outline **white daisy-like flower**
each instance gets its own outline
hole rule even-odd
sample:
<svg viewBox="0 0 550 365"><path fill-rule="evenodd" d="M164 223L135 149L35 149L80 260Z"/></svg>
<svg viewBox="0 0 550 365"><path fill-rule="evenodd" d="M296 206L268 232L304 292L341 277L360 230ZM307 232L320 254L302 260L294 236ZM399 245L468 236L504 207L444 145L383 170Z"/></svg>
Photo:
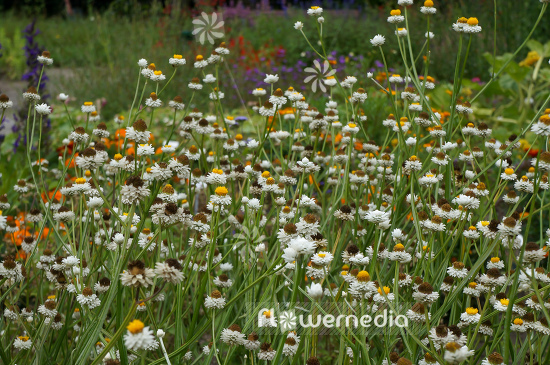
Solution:
<svg viewBox="0 0 550 365"><path fill-rule="evenodd" d="M15 349L20 351L23 350L29 350L32 346L32 342L28 336L19 336L14 340L13 345Z"/></svg>
<svg viewBox="0 0 550 365"><path fill-rule="evenodd" d="M157 276L168 282L175 284L180 283L184 278L182 271L182 267L178 260L174 259L168 259L163 263L158 262L155 267L154 272Z"/></svg>
<svg viewBox="0 0 550 365"><path fill-rule="evenodd" d="M270 74L266 74L266 77L264 78L264 82L270 84L272 84L278 81L279 80L279 76L275 74L275 75Z"/></svg>
<svg viewBox="0 0 550 365"><path fill-rule="evenodd" d="M444 360L451 364L458 364L464 361L469 357L474 356L474 350L469 350L467 346L462 346L455 342L450 342L445 345L446 350L444 356Z"/></svg>
<svg viewBox="0 0 550 365"><path fill-rule="evenodd" d="M229 345L234 346L243 345L246 339L244 334L241 332L241 328L238 325L234 324L227 328L223 329L220 337L221 341Z"/></svg>
<svg viewBox="0 0 550 365"><path fill-rule="evenodd" d="M173 66L174 67L178 67L186 64L186 60L184 59L182 55L174 54L174 56L169 59L169 64Z"/></svg>
<svg viewBox="0 0 550 365"><path fill-rule="evenodd" d="M137 260L128 263L128 268L120 275L122 284L125 286L139 287L140 286L147 287L153 284L154 271L150 268L146 268L144 262Z"/></svg>
<svg viewBox="0 0 550 365"><path fill-rule="evenodd" d="M45 116L43 115L47 115L51 114L52 110L50 106L49 107L46 103L43 103L35 105L35 111L39 114Z"/></svg>
<svg viewBox="0 0 550 365"><path fill-rule="evenodd" d="M127 327L128 332L124 336L124 342L127 349L135 351L142 350L150 350L155 347L156 341L152 330L149 329L149 327L145 327L144 323L137 319L130 322Z"/></svg>
<svg viewBox="0 0 550 365"><path fill-rule="evenodd" d="M204 304L206 308L211 309L223 309L226 303L225 300L222 296L221 292L217 291L219 290L214 290L205 300Z"/></svg>
<svg viewBox="0 0 550 365"><path fill-rule="evenodd" d="M379 34L370 39L371 44L376 47L381 46L385 43L385 37Z"/></svg>
<svg viewBox="0 0 550 365"><path fill-rule="evenodd" d="M77 295L77 300L82 307L86 306L90 309L93 309L101 304L101 302L97 295L93 293L92 289L87 287L83 289L81 294Z"/></svg>
<svg viewBox="0 0 550 365"><path fill-rule="evenodd" d="M461 321L469 325L471 324L475 324L479 322L482 316L478 313L478 309L470 307L466 308L465 312L462 313L460 317Z"/></svg>

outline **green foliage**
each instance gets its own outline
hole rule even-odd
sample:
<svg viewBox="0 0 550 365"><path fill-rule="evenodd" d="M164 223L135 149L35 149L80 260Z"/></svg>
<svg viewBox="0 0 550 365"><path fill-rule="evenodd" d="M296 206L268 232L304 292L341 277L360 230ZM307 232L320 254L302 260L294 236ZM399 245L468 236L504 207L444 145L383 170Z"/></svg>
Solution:
<svg viewBox="0 0 550 365"><path fill-rule="evenodd" d="M23 49L25 42L21 35L21 31L17 30L9 37L4 27L0 28L0 44L2 44L2 57L0 57L0 72L6 72L6 76L11 79L19 79L24 72L26 67L24 51Z"/></svg>

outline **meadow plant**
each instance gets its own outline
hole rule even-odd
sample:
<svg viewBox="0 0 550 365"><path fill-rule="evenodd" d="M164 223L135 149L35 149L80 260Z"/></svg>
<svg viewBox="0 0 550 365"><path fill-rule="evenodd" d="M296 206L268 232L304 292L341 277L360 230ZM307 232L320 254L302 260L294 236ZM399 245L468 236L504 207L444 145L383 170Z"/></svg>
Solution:
<svg viewBox="0 0 550 365"><path fill-rule="evenodd" d="M458 19L448 30L456 40L456 61L448 63L454 79L450 105L432 105L430 97L437 81L430 76L431 24L437 20L436 3L400 0L386 20L395 26L394 34L373 35L369 42L380 54L386 77L380 78L370 73L337 77L325 48L323 25L331 19L316 5L288 31L304 38L318 58L303 83L326 96L326 103L318 105L318 94L280 84L279 75L264 75L263 86L252 90L245 118L231 118L224 106L225 91L220 87L229 50L222 41L209 53L187 61L179 54L156 63L135 59L136 91L128 112L106 122L94 102L82 101L79 120L66 116L74 131L58 142L58 161L43 158L44 122L51 113L66 113L67 94L58 95L65 108L47 105L40 94L44 69L54 63L55 54L41 53L39 81L22 95L28 104L25 153L27 165L13 189L0 197L0 228L5 234L0 270L2 315L0 357L3 364L265 364L549 364L550 302L548 189L550 117L547 98L531 120L502 140L493 139L491 127L476 116L476 100L497 80L513 57L508 58L474 96L462 93L462 80L473 38L492 31L474 17ZM355 85L360 78L372 84L386 101L388 113L384 120L372 120L364 107L368 92ZM402 64L387 65L385 43L388 37L396 37ZM165 87L183 72L189 80L179 96L165 94ZM426 29L408 29L410 12L425 15ZM12 106L9 96L0 95L1 119ZM192 106L195 99L210 100L210 113ZM420 51L411 47L412 33L426 39ZM378 141L366 132L369 125L384 132ZM544 0L534 30L542 19L548 5ZM171 118L157 118L161 110L169 110ZM532 31L513 55L517 55L529 41ZM522 150L521 138L532 141Z"/></svg>

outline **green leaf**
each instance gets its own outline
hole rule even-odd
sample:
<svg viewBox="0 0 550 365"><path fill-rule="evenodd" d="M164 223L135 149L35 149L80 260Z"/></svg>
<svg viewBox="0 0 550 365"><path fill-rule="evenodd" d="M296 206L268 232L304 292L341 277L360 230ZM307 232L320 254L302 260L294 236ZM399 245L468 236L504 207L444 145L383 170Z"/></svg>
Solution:
<svg viewBox="0 0 550 365"><path fill-rule="evenodd" d="M514 61L510 61L506 68L504 72L508 74L512 79L518 83L522 82L525 78L531 71L531 69L527 67L522 67ZM492 71L495 73L499 72L506 62L507 62L514 56L508 52L495 58L493 66L493 55L487 52L482 55L492 67Z"/></svg>
<svg viewBox="0 0 550 365"><path fill-rule="evenodd" d="M527 46L530 50L535 51L540 55L544 57L545 55L545 46L544 46L539 42L535 40L532 39L527 42Z"/></svg>

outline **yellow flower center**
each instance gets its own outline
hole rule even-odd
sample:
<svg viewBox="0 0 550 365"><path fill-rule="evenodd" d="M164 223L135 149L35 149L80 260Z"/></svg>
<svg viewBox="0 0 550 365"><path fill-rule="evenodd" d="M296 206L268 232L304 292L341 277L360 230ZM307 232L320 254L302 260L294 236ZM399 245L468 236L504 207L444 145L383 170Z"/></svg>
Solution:
<svg viewBox="0 0 550 365"><path fill-rule="evenodd" d="M93 104L93 102L84 102L84 106L92 106Z"/></svg>
<svg viewBox="0 0 550 365"><path fill-rule="evenodd" d="M162 75L162 71L158 70L156 71L154 71L154 75L158 75L156 76Z"/></svg>
<svg viewBox="0 0 550 365"><path fill-rule="evenodd" d="M481 222L482 226L486 227L491 223L488 221L483 221Z"/></svg>
<svg viewBox="0 0 550 365"><path fill-rule="evenodd" d="M370 279L370 275L367 271L361 270L357 275L357 280L360 281L364 282L365 281L369 281Z"/></svg>
<svg viewBox="0 0 550 365"><path fill-rule="evenodd" d="M517 319L514 319L513 323L516 325L521 325L523 324L523 320L519 318L515 318Z"/></svg>
<svg viewBox="0 0 550 365"><path fill-rule="evenodd" d="M271 318L271 313L268 309L268 311L264 311L263 314L266 318Z"/></svg>
<svg viewBox="0 0 550 365"><path fill-rule="evenodd" d="M241 141L243 138L242 134L237 134L235 137L236 140Z"/></svg>
<svg viewBox="0 0 550 365"><path fill-rule="evenodd" d="M505 170L505 174L510 175L512 175L514 172L515 171L511 168L506 168Z"/></svg>
<svg viewBox="0 0 550 365"><path fill-rule="evenodd" d="M221 196L226 196L228 193L228 189L226 187L220 186L222 187L217 187L215 190L216 195Z"/></svg>
<svg viewBox="0 0 550 365"><path fill-rule="evenodd" d="M182 59L183 57L183 56L178 54L174 54L173 58L178 59Z"/></svg>
<svg viewBox="0 0 550 365"><path fill-rule="evenodd" d="M473 17L472 17L467 20L467 24L471 26L475 26L478 25L479 22L477 18Z"/></svg>
<svg viewBox="0 0 550 365"><path fill-rule="evenodd" d="M476 288L478 284L474 282L471 282L468 284L469 288L474 289Z"/></svg>
<svg viewBox="0 0 550 365"><path fill-rule="evenodd" d="M391 10L390 15L393 16L397 16L401 15L401 11L398 9L393 9L395 10Z"/></svg>
<svg viewBox="0 0 550 365"><path fill-rule="evenodd" d="M114 160L118 161L122 159L124 157L120 154L118 153L114 155Z"/></svg>
<svg viewBox="0 0 550 365"><path fill-rule="evenodd" d="M196 61L202 61L203 60L203 56L201 55L197 55L196 57Z"/></svg>
<svg viewBox="0 0 550 365"><path fill-rule="evenodd" d="M498 257L492 257L491 260L492 263L496 263L500 262L500 258Z"/></svg>
<svg viewBox="0 0 550 365"><path fill-rule="evenodd" d="M56 296L55 295L51 295L47 297L48 300L52 300L56 298Z"/></svg>
<svg viewBox="0 0 550 365"><path fill-rule="evenodd" d="M76 184L82 184L86 183L86 179L84 178L77 178L75 181Z"/></svg>
<svg viewBox="0 0 550 365"><path fill-rule="evenodd" d="M324 253L320 253L319 252L318 257L323 258L327 257L326 256L326 254Z"/></svg>
<svg viewBox="0 0 550 365"><path fill-rule="evenodd" d="M396 244L394 247L394 251L403 251L404 249L404 245L400 243Z"/></svg>
<svg viewBox="0 0 550 365"><path fill-rule="evenodd" d="M29 339L29 337L27 336L19 336L18 339L24 342L28 341Z"/></svg>
<svg viewBox="0 0 550 365"><path fill-rule="evenodd" d="M223 170L215 168L212 170L212 174L213 173L221 175L223 174Z"/></svg>
<svg viewBox="0 0 550 365"><path fill-rule="evenodd" d="M478 309L471 307L470 307L466 309L466 313L469 315L474 315L478 313Z"/></svg>
<svg viewBox="0 0 550 365"><path fill-rule="evenodd" d="M424 6L427 7L433 7L434 4L433 1L429 0L427 0L424 2Z"/></svg>
<svg viewBox="0 0 550 365"><path fill-rule="evenodd" d="M319 6L311 6L312 11L313 10L315 10L319 9Z"/></svg>
<svg viewBox="0 0 550 365"><path fill-rule="evenodd" d="M135 319L128 324L127 328L130 333L134 334L141 333L145 326L144 327L144 323L137 319Z"/></svg>
<svg viewBox="0 0 550 365"><path fill-rule="evenodd" d="M270 175L269 171L264 171L261 176L264 178L269 178L270 176Z"/></svg>
<svg viewBox="0 0 550 365"><path fill-rule="evenodd" d="M382 287L384 288L378 288L378 292L381 296L382 294L382 289L387 296L390 292L390 288L386 286Z"/></svg>
<svg viewBox="0 0 550 365"><path fill-rule="evenodd" d="M349 123L348 126L350 128L356 128L356 124L352 123Z"/></svg>
<svg viewBox="0 0 550 365"><path fill-rule="evenodd" d="M509 299L500 299L500 303L505 306L508 306L509 302Z"/></svg>

